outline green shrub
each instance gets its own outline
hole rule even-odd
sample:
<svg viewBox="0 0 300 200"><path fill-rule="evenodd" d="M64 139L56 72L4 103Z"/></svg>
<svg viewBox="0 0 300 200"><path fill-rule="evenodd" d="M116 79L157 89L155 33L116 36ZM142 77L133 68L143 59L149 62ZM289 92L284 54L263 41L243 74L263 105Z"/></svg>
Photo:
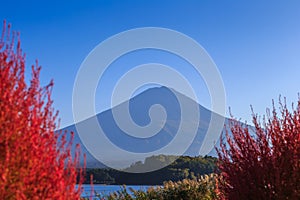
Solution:
<svg viewBox="0 0 300 200"><path fill-rule="evenodd" d="M165 182L163 186L151 187L146 191L136 190L129 188L130 192L129 193L126 187L127 186L123 186L122 190L114 193L107 197L108 200L208 200L217 198L215 191L216 181L216 177L216 174L206 175L198 179L191 180L187 179L177 182L173 182L171 181Z"/></svg>

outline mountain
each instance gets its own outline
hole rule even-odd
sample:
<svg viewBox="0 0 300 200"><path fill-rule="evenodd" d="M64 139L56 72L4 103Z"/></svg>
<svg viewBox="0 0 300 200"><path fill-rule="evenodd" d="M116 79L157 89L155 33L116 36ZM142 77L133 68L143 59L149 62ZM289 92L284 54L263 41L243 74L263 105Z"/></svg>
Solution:
<svg viewBox="0 0 300 200"><path fill-rule="evenodd" d="M215 133L214 137L208 135L207 133L211 119L224 120L224 118L212 112L186 96L172 89L164 87L154 87L146 90L127 101L76 124L63 128L62 131L73 131L75 134L74 142L81 144L82 152L86 154L87 166L88 168L108 166L112 166L120 169L124 169L136 161L141 160L152 155L159 154L177 155L182 152L182 154L190 156L198 156L201 151L206 152L205 154L215 156L216 153L212 145L218 143L220 133ZM130 121L130 116L135 123L141 127L137 129L129 125ZM127 134L119 127L119 124L128 124L126 127ZM121 123L117 124L114 118L114 113L119 113L118 116ZM199 109L200 116L198 121L194 114L195 109ZM203 143L204 139L210 145L209 149L203 150L203 147L209 147ZM102 130L99 134L99 126L93 122L98 122ZM126 115L126 108L129 108L129 116ZM171 147L163 152L165 146ZM153 135L150 130L158 131ZM136 132L134 136L128 132ZM97 136L102 134L102 140ZM225 123L228 123L228 119L225 119ZM212 122L212 129L214 126L214 122ZM80 135L77 133L80 128ZM122 148L122 152L117 149ZM92 150L92 155L88 150ZM101 162L94 158L97 157ZM126 152L132 152L127 155ZM184 110L180 109L184 106ZM188 146L185 150L184 146ZM110 145L107 141L110 141Z"/></svg>

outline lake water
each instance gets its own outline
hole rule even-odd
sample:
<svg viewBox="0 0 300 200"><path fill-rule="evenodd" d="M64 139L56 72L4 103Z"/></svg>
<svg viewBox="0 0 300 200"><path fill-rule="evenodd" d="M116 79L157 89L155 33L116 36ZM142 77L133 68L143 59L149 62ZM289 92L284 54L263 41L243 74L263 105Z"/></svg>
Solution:
<svg viewBox="0 0 300 200"><path fill-rule="evenodd" d="M96 184L92 187L94 187L94 191L102 196L105 196L110 194L111 193L119 191L122 189L122 185L98 185ZM126 186L128 193L132 193L127 189L131 188L135 190L141 190L146 191L149 187L153 187L152 186L136 185L126 185ZM83 192L81 196L84 197L90 197L91 195L91 185L87 184L84 184L83 187Z"/></svg>

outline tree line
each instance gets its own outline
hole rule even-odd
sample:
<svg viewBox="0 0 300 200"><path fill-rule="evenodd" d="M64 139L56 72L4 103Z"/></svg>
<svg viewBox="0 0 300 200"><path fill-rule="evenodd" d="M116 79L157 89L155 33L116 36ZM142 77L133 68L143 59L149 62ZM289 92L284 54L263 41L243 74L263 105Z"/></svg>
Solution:
<svg viewBox="0 0 300 200"><path fill-rule="evenodd" d="M209 156L202 157L202 156L193 157L187 156L181 156L177 158L174 162L158 170L151 172L141 173L137 173L123 172L126 171L145 171L142 169L147 169L154 164L163 166L166 162L166 160L174 159L174 156L166 155L159 155L146 158L144 162L139 161L133 164L128 168L123 171L119 171L114 169L106 168L91 168L86 170L86 183L90 183L90 176L93 175L93 184L115 184L120 185L124 184L129 185L162 185L166 181L179 181L185 179L195 179L201 176L201 175L213 173L217 171L216 162L217 164L217 158Z"/></svg>

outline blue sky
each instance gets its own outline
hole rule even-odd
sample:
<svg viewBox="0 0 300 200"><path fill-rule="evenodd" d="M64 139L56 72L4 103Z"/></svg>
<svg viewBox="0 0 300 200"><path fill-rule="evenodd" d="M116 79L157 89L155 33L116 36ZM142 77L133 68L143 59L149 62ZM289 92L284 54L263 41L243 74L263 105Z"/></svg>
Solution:
<svg viewBox="0 0 300 200"><path fill-rule="evenodd" d="M255 111L262 114L266 107L271 107L271 99L277 99L280 94L288 98L288 102L296 101L300 87L300 2L295 0L287 1L218 1L214 0L184 1L169 0L161 1L157 0L147 1L122 1L52 1L48 3L43 3L39 1L2 1L0 9L0 20L5 19L12 24L13 28L21 33L22 46L27 58L27 74L30 75L30 66L36 58L42 66L41 81L44 86L53 78L55 85L53 93L54 105L60 111L61 127L72 124L72 93L74 80L81 63L91 50L102 41L115 34L129 29L141 27L162 27L172 29L183 33L193 38L205 48L218 67L224 82L227 98L227 106L231 108L234 115L243 120L250 120L250 103L254 106ZM171 56L152 51L148 56L144 56L147 52L134 55L136 63L130 61L130 55L124 62L128 65L153 61L174 65L182 64ZM204 83L200 81L199 86L204 95L200 94L199 102L205 106L210 108L210 101ZM97 93L96 98L97 103L96 107L98 112L108 107L108 97ZM115 66L115 71L107 75L107 83L98 87L113 85L114 74L123 72ZM183 69L184 73L192 76L191 71Z"/></svg>

